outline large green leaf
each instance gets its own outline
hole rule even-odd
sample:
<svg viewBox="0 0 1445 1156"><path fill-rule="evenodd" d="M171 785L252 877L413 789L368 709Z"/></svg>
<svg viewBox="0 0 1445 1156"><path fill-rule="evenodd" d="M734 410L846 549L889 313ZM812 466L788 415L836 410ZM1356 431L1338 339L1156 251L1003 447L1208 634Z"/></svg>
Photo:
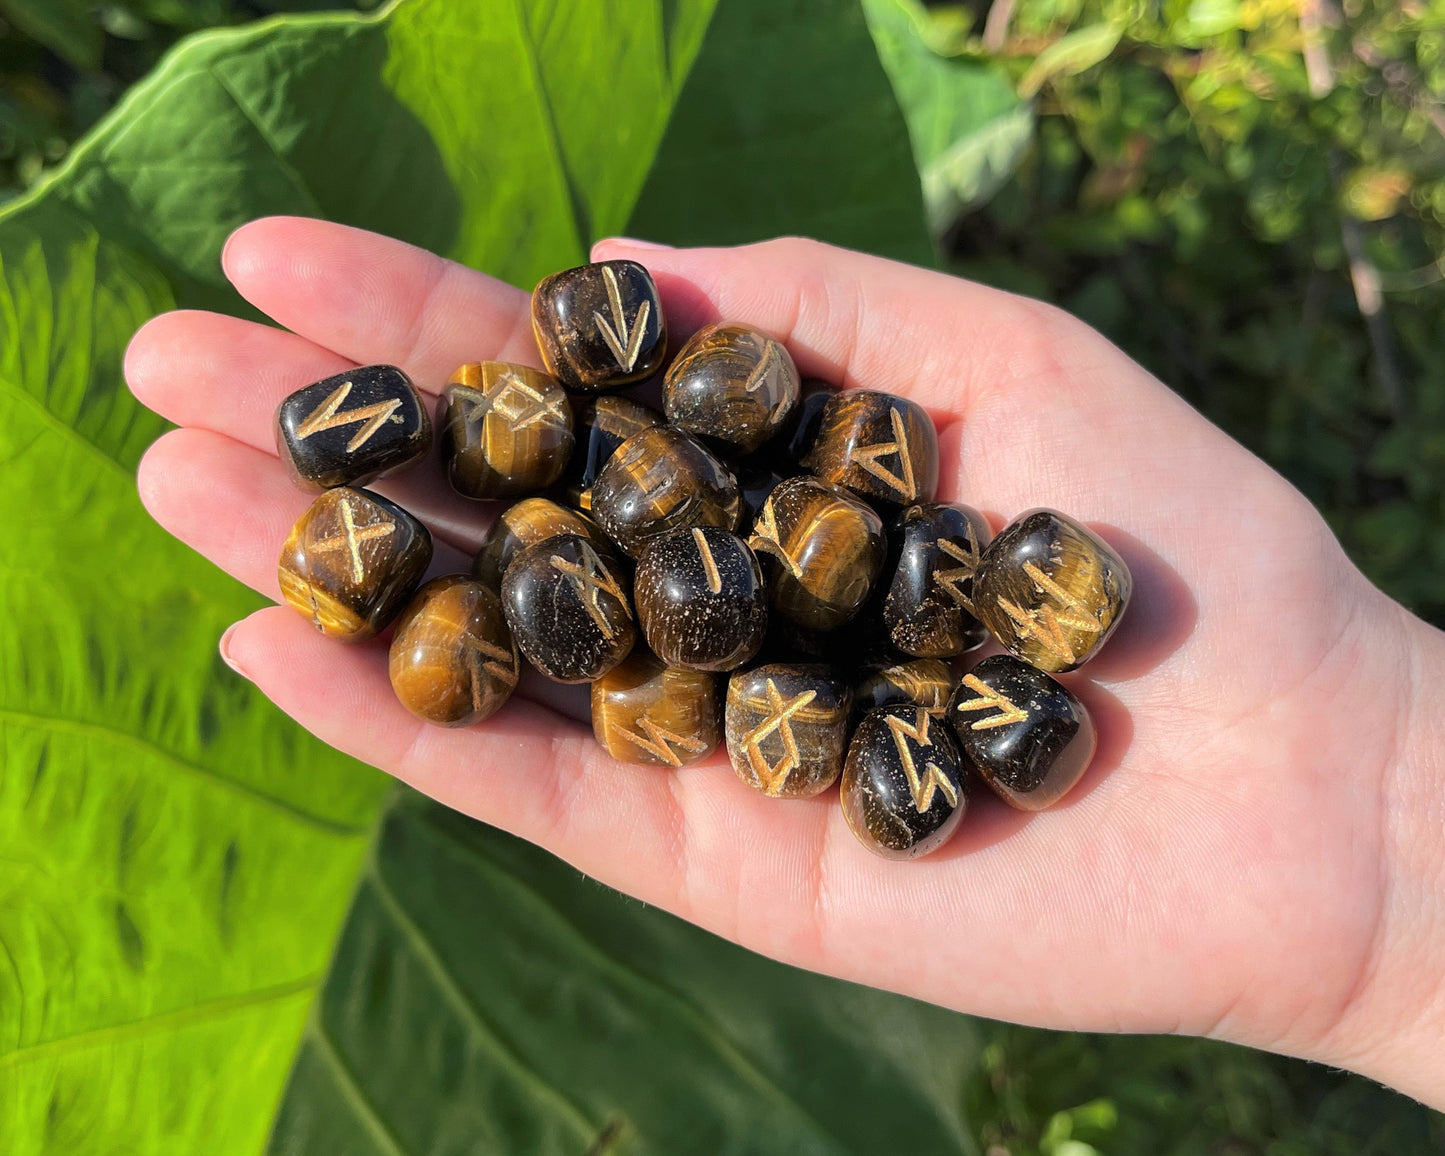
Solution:
<svg viewBox="0 0 1445 1156"><path fill-rule="evenodd" d="M737 239L791 230L921 259L929 250L903 126L854 4L838 0L697 0L410 0L379 16L291 17L188 40L84 142L53 181L0 215L0 463L8 545L0 566L0 1054L0 1149L8 1154L260 1152L329 959L341 945L276 1135L282 1151L470 1151L486 1135L501 1149L580 1151L615 1120L620 1149L679 1151L693 1119L708 1129L704 1147L855 1149L884 1134L958 1141L958 1074L971 1053L964 1021L778 969L580 882L564 868L465 822L407 808L393 813L370 854L388 788L383 777L307 739L217 662L216 636L258 601L149 524L134 494L133 467L162 424L135 406L120 381L120 355L137 324L173 304L242 308L219 276L218 249L232 226L264 212L311 213L393 233L525 285L621 228L666 239ZM406 1113L386 1110L405 1078ZM834 1004L856 1023L830 1024Z"/></svg>

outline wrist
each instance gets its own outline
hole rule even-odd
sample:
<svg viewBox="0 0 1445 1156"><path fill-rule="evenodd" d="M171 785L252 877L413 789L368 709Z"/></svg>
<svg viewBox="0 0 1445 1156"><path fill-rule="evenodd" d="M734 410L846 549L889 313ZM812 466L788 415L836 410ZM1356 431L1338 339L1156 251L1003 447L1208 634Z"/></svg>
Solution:
<svg viewBox="0 0 1445 1156"><path fill-rule="evenodd" d="M1438 1108L1445 1108L1445 634L1391 603L1381 608L1383 644L1395 648L1404 692L1399 725L1392 735L1381 736L1388 752L1379 784L1381 825L1380 916L1358 980L1338 1020L1313 1058L1368 1075Z"/></svg>

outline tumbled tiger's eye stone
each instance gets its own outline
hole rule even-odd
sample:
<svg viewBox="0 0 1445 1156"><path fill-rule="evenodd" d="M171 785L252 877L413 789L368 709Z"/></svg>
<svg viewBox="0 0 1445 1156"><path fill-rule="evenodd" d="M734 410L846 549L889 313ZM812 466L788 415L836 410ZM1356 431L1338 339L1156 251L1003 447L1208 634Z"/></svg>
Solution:
<svg viewBox="0 0 1445 1156"><path fill-rule="evenodd" d="M777 432L799 399L800 381L792 359L782 344L758 330L742 325L717 323L698 331L681 349L667 371L664 381L664 408L669 421L681 429L728 443L742 453L751 453Z"/></svg>
<svg viewBox="0 0 1445 1156"><path fill-rule="evenodd" d="M1055 803L1077 783L1092 759L1096 744L1095 726L1085 706L1060 682L1011 655L995 655L978 664L958 685L947 712L964 754L988 785L1008 804L1020 810L1036 811Z"/></svg>
<svg viewBox="0 0 1445 1156"><path fill-rule="evenodd" d="M698 761L713 751L721 740L721 717L717 677L705 672L668 666L641 647L591 685L592 728L599 743L615 758L623 762L678 767Z"/></svg>
<svg viewBox="0 0 1445 1156"><path fill-rule="evenodd" d="M604 395L585 399L574 407L576 414L574 428L576 444L562 481L567 500L575 502L590 488L606 464L622 443L635 434L662 423L662 415L649 407L623 397Z"/></svg>
<svg viewBox="0 0 1445 1156"><path fill-rule="evenodd" d="M531 298L532 327L543 362L549 372L573 390L604 391L645 379L661 368L666 354L666 331L660 300L653 279L642 265L625 259L589 264L553 274L539 282Z"/></svg>
<svg viewBox="0 0 1445 1156"><path fill-rule="evenodd" d="M973 587L974 612L1006 650L1043 671L1058 672L1073 670L1095 655L1117 626L1126 608L1133 582L1125 562L1108 544L1076 521L1050 510L1035 510L1020 516L997 536L983 552Z"/></svg>
<svg viewBox="0 0 1445 1156"><path fill-rule="evenodd" d="M670 665L708 671L730 671L750 660L762 644L767 628L766 592L758 562L746 544L737 535L718 527L692 527L651 539L642 551L634 578L634 602L646 643L659 658Z"/></svg>
<svg viewBox="0 0 1445 1156"><path fill-rule="evenodd" d="M526 658L544 675L562 683L587 682L600 677L624 659L634 644L636 631L627 593L614 565L583 536L562 534L525 548L508 566L502 584L502 606L514 639Z"/></svg>
<svg viewBox="0 0 1445 1156"><path fill-rule="evenodd" d="M389 650L389 677L399 701L416 716L441 725L457 727L477 723L493 715L509 698L519 678L518 656L496 594L486 586L459 575L435 578L423 586L399 617Z"/></svg>
<svg viewBox="0 0 1445 1156"><path fill-rule="evenodd" d="M616 451L591 489L591 516L627 555L636 558L648 540L673 530L701 526L719 526L730 530L736 527L740 505L736 483L729 471L698 442L682 431L668 425L647 429L629 439Z"/></svg>
<svg viewBox="0 0 1445 1156"><path fill-rule="evenodd" d="M835 781L842 768L847 739L852 692L832 667L820 664L771 664L733 673L729 680L725 711L725 730L728 755L737 774L748 785L773 797L805 797L819 794Z"/></svg>
<svg viewBox="0 0 1445 1156"><path fill-rule="evenodd" d="M886 558L886 544L881 518L861 500L837 487L811 477L801 476L786 480L772 491L754 524L748 544L756 553L769 555L776 563L771 569L772 606L798 624L813 630L832 630L851 619L864 604Z"/></svg>
<svg viewBox="0 0 1445 1156"><path fill-rule="evenodd" d="M817 434L805 463L819 477L873 499L900 505L932 501L937 487L939 451L936 429L927 413L914 402L893 395L865 390L849 390L835 393L824 405Z"/></svg>
<svg viewBox="0 0 1445 1156"><path fill-rule="evenodd" d="M854 710L862 714L882 706L898 704L921 706L941 715L957 682L948 664L936 659L914 659L910 661L875 668L867 673L854 687Z"/></svg>
<svg viewBox="0 0 1445 1156"><path fill-rule="evenodd" d="M611 546L600 528L584 515L545 498L534 497L522 499L505 509L491 525L474 560L472 576L499 591L505 571L517 554L526 547L560 534L573 534L588 538L604 553L610 552Z"/></svg>
<svg viewBox="0 0 1445 1156"><path fill-rule="evenodd" d="M922 657L950 657L981 646L988 633L971 612L973 583L982 547L989 541L990 531L986 519L969 507L931 503L907 508L894 529L900 540L900 552L882 611L893 644L905 653Z"/></svg>
<svg viewBox="0 0 1445 1156"><path fill-rule="evenodd" d="M366 640L385 628L403 607L431 561L432 543L428 530L411 514L379 495L358 488L340 487L323 492L294 525L281 551L277 576L284 599L327 636L350 642Z"/></svg>
<svg viewBox="0 0 1445 1156"><path fill-rule="evenodd" d="M394 472L425 456L431 444L431 423L422 400L407 375L392 365L361 367L309 385L289 395L277 408L275 430L279 455L293 481L304 489L317 490L343 485L360 485Z"/></svg>
<svg viewBox="0 0 1445 1156"><path fill-rule="evenodd" d="M962 758L947 725L920 706L894 704L867 713L859 724L848 747L840 796L845 818L857 839L873 853L889 859L914 859L934 851L950 838L965 814L968 798Z"/></svg>
<svg viewBox="0 0 1445 1156"><path fill-rule="evenodd" d="M484 499L518 496L550 485L560 477L574 446L571 408L564 391L555 380L532 368L501 362L477 362L459 366L440 396L437 421L443 459L453 488L466 497Z"/></svg>

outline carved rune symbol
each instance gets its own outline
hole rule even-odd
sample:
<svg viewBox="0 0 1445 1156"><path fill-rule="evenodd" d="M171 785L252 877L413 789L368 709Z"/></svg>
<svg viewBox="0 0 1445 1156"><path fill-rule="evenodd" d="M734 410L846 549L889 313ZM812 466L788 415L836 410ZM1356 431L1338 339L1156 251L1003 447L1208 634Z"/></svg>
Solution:
<svg viewBox="0 0 1445 1156"><path fill-rule="evenodd" d="M1064 607L1062 614L1046 603L1028 612L1002 596L997 603L1014 622L1019 639L1032 637L1047 650L1067 663L1074 663L1077 659L1075 651L1063 632L1063 627L1097 635L1103 628L1094 612L1054 581L1033 563L1028 561L1023 568L1039 590L1049 595Z"/></svg>
<svg viewBox="0 0 1445 1156"><path fill-rule="evenodd" d="M709 589L713 594L722 593L722 583L719 571L708 544L704 530L695 526L691 532L699 552L706 576Z"/></svg>
<svg viewBox="0 0 1445 1156"><path fill-rule="evenodd" d="M783 373L780 347L774 341L767 341L762 356L744 381L743 388L746 393L755 393L764 385ZM771 410L771 419L776 420L787 404L787 396L779 389L779 398Z"/></svg>
<svg viewBox="0 0 1445 1156"><path fill-rule="evenodd" d="M468 636L464 641L467 661L471 676L471 691L474 710L483 710L483 674L489 674L502 682L509 688L515 686L518 678L514 655L510 650L500 647L481 638Z"/></svg>
<svg viewBox="0 0 1445 1156"><path fill-rule="evenodd" d="M920 776L916 766L915 757L906 740L912 739L921 747L932 747L932 740L929 734L930 714L925 708L918 708L913 726L890 714L885 720L891 732L916 810L921 814L928 810L934 799L935 791L941 791L952 807L958 804L957 788L934 762L926 762L924 775Z"/></svg>
<svg viewBox="0 0 1445 1156"><path fill-rule="evenodd" d="M896 490L906 500L913 501L916 497L916 484L907 441L907 433L902 415L897 408L890 408L890 419L894 437L894 441L856 448L852 455L855 464ZM878 458L896 455L899 465L901 476L881 466Z"/></svg>
<svg viewBox="0 0 1445 1156"><path fill-rule="evenodd" d="M961 712L968 712L994 709L1001 713L973 721L971 725L972 730L989 729L1027 720L1029 716L1027 710L1020 708L1000 692L988 686L971 673L963 678L962 683L981 697L959 702L955 709Z"/></svg>
<svg viewBox="0 0 1445 1156"><path fill-rule="evenodd" d="M365 423L345 445L346 452L353 452L366 443L389 419L398 422L404 420L399 416L391 416L402 403L401 399L394 399L344 412L338 412L352 389L353 383L348 380L331 392L296 428L295 437L301 441L316 433L360 422Z"/></svg>
<svg viewBox="0 0 1445 1156"><path fill-rule="evenodd" d="M540 422L554 425L565 424L565 419L551 406L543 393L514 373L508 371L500 374L489 390L480 392L468 387L458 387L453 392L470 405L464 419L471 424L485 417L487 413L494 412L501 416L513 431L519 431Z"/></svg>
<svg viewBox="0 0 1445 1156"><path fill-rule="evenodd" d="M818 693L812 689L803 692L791 699L785 700L772 679L766 679L766 691L769 713L766 718L743 737L742 744L752 768L768 795L776 796L785 784L788 777L800 764L801 757L791 723L792 716L812 702ZM776 731L779 735L785 753L776 765L769 763L760 750L760 744Z"/></svg>
<svg viewBox="0 0 1445 1156"><path fill-rule="evenodd" d="M775 512L772 503L767 501L760 512L752 534L748 540L749 547L756 551L766 552L772 554L785 564L795 578L802 579L802 567L788 552L782 543L776 524Z"/></svg>
<svg viewBox="0 0 1445 1156"><path fill-rule="evenodd" d="M939 551L962 565L954 568L935 570L934 581L962 607L971 612L973 608L972 599L959 588L961 584L971 582L975 576L980 557L980 552L973 525L969 523L966 529L969 549L966 550L945 538L938 539L935 544Z"/></svg>
<svg viewBox="0 0 1445 1156"><path fill-rule="evenodd" d="M583 559L579 565L555 554L549 558L554 569L568 578L585 609L605 638L610 641L618 632L600 602L600 595L605 591L625 607L626 597L593 548L587 542L581 542L580 547Z"/></svg>
<svg viewBox="0 0 1445 1156"><path fill-rule="evenodd" d="M700 740L679 735L660 727L649 718L643 717L638 720L638 725L646 737L630 730L622 730L622 736L640 748L651 753L669 765L676 767L682 766L682 760L669 744L674 743L688 754L697 755L706 750L707 744Z"/></svg>
<svg viewBox="0 0 1445 1156"><path fill-rule="evenodd" d="M356 526L354 508L346 497L339 502L342 522L342 533L313 543L313 549L318 552L327 552L344 549L349 553L351 580L358 584L363 581L365 573L360 552L360 544L371 539L386 537L394 533L396 529L395 523L387 521L369 523L360 527Z"/></svg>
<svg viewBox="0 0 1445 1156"><path fill-rule="evenodd" d="M603 265L602 274L606 284L611 314L611 323L595 310L593 316L600 332L621 369L626 372L632 371L638 358L650 311L651 301L643 301L631 326L627 323L620 289L615 272L611 266Z"/></svg>

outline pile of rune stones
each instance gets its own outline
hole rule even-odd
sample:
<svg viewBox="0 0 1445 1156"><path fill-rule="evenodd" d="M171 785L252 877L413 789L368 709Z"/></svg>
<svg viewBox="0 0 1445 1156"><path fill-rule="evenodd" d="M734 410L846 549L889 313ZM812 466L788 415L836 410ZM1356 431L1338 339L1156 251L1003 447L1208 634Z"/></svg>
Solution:
<svg viewBox="0 0 1445 1156"><path fill-rule="evenodd" d="M520 654L550 680L589 684L596 740L617 760L675 768L701 760L723 743L738 777L767 797L814 797L842 777L841 804L850 829L869 850L891 859L917 858L943 845L959 826L976 776L1013 807L1035 811L1054 803L1079 780L1095 751L1095 727L1080 699L1051 675L1076 669L1100 649L1120 621L1132 588L1128 568L1112 548L1078 522L1049 509L1026 512L996 535L973 508L934 501L940 457L934 424L919 404L885 393L800 382L791 354L773 337L745 325L713 324L692 335L669 363L662 304L650 273L635 261L605 261L546 277L531 296L533 330L545 371L496 361L463 364L441 391L435 426L441 458L453 489L470 499L514 501L495 518L469 574L438 577L418 587L432 559L430 533L411 513L362 485L427 457L433 425L415 385L395 366L362 367L299 389L277 409L277 445L297 484L320 494L289 534L279 564L284 598L330 638L360 642L395 624L388 662L394 693L412 713L441 726L471 726L498 711L518 683ZM661 412L615 393L664 371ZM993 637L1003 649L959 677L955 660Z"/></svg>

